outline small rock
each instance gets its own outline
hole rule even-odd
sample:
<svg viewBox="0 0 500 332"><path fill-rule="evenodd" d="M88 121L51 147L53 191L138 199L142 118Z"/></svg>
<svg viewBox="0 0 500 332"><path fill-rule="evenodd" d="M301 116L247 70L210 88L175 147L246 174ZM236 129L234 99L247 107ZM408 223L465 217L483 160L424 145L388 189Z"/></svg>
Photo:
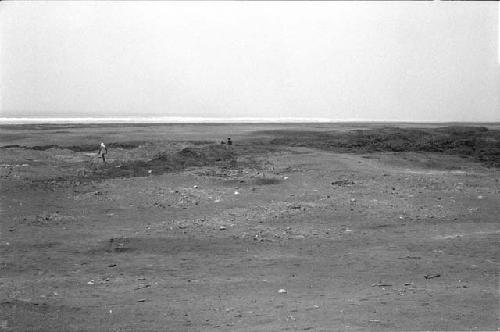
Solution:
<svg viewBox="0 0 500 332"><path fill-rule="evenodd" d="M239 195L239 193L240 192L236 191L235 190L234 195Z"/></svg>
<svg viewBox="0 0 500 332"><path fill-rule="evenodd" d="M91 280L87 282L87 284L91 285L95 285L93 284L95 283L94 280Z"/></svg>
<svg viewBox="0 0 500 332"><path fill-rule="evenodd" d="M152 170L148 170L148 174L152 174Z"/></svg>
<svg viewBox="0 0 500 332"><path fill-rule="evenodd" d="M146 302L146 299L140 299L138 300L136 301L138 302Z"/></svg>
<svg viewBox="0 0 500 332"><path fill-rule="evenodd" d="M285 289L279 289L278 292L280 294L286 294L287 292L287 290Z"/></svg>
<svg viewBox="0 0 500 332"><path fill-rule="evenodd" d="M370 286L373 287L389 287L393 285L391 284L381 282L377 283L375 283Z"/></svg>
<svg viewBox="0 0 500 332"><path fill-rule="evenodd" d="M220 225L219 230L226 230L226 227L225 226L221 226Z"/></svg>
<svg viewBox="0 0 500 332"><path fill-rule="evenodd" d="M197 189L199 187L196 185L194 185L193 188Z"/></svg>

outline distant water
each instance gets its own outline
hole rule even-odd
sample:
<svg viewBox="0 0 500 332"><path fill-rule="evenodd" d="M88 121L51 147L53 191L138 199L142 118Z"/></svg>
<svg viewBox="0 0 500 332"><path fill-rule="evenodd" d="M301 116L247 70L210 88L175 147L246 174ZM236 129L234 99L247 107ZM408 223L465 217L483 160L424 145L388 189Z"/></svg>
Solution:
<svg viewBox="0 0 500 332"><path fill-rule="evenodd" d="M300 118L294 117L268 118L244 117L240 118L192 117L167 117L129 116L127 117L0 117L0 124L19 124L42 123L310 123L333 122L337 122L360 121L358 120L334 120L326 118Z"/></svg>
<svg viewBox="0 0 500 332"><path fill-rule="evenodd" d="M438 121L413 121L370 119L350 118L352 119L342 119L298 117L238 117L233 118L211 117L152 116L118 116L116 117L0 117L0 124L64 124L88 123L88 124L111 123L180 123L178 124L187 123L286 123L378 123L421 124L442 124L477 125L481 124L488 125L500 125L500 122L472 122Z"/></svg>

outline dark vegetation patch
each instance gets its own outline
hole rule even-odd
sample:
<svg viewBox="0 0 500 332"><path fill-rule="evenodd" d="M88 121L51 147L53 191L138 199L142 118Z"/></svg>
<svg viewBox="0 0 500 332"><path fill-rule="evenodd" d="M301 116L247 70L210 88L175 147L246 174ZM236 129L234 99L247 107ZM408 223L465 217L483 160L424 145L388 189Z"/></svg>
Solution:
<svg viewBox="0 0 500 332"><path fill-rule="evenodd" d="M189 141L190 144L195 145L208 145L213 144L213 141L201 140L196 140L192 141Z"/></svg>
<svg viewBox="0 0 500 332"><path fill-rule="evenodd" d="M333 185L336 186L350 186L355 184L355 182L351 180L347 180L343 179L342 180L338 180L330 183Z"/></svg>
<svg viewBox="0 0 500 332"><path fill-rule="evenodd" d="M430 152L469 157L488 166L495 167L500 167L500 130L490 130L486 127L462 126L453 126L449 127L429 128L408 128L386 127L378 129L362 130L356 130L348 132L340 132L296 131L288 130L263 132L272 134L276 137L270 140L269 144L286 146L315 148L330 151L356 153L387 152Z"/></svg>
<svg viewBox="0 0 500 332"><path fill-rule="evenodd" d="M283 182L283 180L279 178L258 178L254 180L254 183L257 185L267 185L278 184L282 182Z"/></svg>
<svg viewBox="0 0 500 332"><path fill-rule="evenodd" d="M74 152L96 152L98 149L98 145L94 144L85 144L81 145L66 146L56 145L31 146L11 145L6 145L1 148L18 148L35 150L40 151L45 151L49 149L66 149L70 150ZM142 145L146 144L146 142L120 142L116 143L111 143L107 144L107 148L113 148L132 149L136 148Z"/></svg>
<svg viewBox="0 0 500 332"><path fill-rule="evenodd" d="M237 168L237 157L234 151L218 145L207 145L209 146L186 148L174 153L160 153L152 159L148 161L135 160L118 165L110 165L106 168L98 169L93 173L92 177L97 178L108 178L131 177L154 175L184 170L189 167L214 166L233 168Z"/></svg>

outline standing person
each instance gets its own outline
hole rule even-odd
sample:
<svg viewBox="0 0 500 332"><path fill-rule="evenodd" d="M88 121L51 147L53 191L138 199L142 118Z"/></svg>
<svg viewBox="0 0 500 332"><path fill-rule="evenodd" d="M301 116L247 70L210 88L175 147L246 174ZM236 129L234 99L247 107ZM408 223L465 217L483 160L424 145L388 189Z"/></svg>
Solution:
<svg viewBox="0 0 500 332"><path fill-rule="evenodd" d="M101 142L101 143L98 150L98 154L99 158L102 158L104 164L105 162L106 164L105 156L107 153L107 148L103 142Z"/></svg>

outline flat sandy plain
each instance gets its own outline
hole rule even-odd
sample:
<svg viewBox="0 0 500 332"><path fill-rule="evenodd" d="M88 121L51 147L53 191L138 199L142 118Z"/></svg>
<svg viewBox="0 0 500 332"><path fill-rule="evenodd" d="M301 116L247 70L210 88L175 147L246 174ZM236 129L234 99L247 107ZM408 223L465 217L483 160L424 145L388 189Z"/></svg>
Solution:
<svg viewBox="0 0 500 332"><path fill-rule="evenodd" d="M103 125L5 125L0 127L0 331L302 331L493 330L499 329L500 150L498 125L438 128L447 125L387 124L341 124ZM102 141L110 147L106 166L96 156L97 145ZM235 143L231 148L218 142L230 136Z"/></svg>

